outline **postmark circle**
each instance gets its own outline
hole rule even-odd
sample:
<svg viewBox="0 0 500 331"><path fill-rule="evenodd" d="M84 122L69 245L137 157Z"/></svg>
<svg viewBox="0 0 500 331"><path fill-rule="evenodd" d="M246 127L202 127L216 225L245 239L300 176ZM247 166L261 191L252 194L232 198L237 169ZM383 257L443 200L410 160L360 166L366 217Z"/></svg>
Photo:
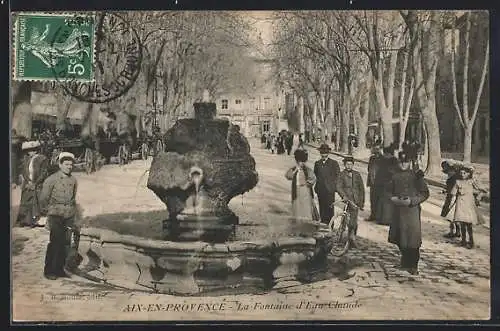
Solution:
<svg viewBox="0 0 500 331"><path fill-rule="evenodd" d="M96 25L95 32L90 41L94 42L95 37L95 51L90 54L82 52L67 61L60 61L53 68L54 77L66 93L83 102L96 103L106 103L114 100L124 95L134 84L139 76L142 60L142 46L138 34L128 21L116 13L100 13L94 17ZM60 42L65 42L75 34L75 26L78 26L78 22L85 22L87 19L74 19L72 24L67 24L56 32L51 47ZM81 78L79 74L84 71L83 60L87 55L92 56L92 67L88 69L93 71L93 80ZM88 42L83 38L77 39L77 45L87 46Z"/></svg>

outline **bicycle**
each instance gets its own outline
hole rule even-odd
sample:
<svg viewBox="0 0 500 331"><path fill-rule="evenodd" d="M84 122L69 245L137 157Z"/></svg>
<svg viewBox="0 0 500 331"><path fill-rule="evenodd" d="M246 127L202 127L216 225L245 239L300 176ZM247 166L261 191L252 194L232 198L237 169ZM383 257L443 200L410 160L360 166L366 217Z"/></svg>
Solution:
<svg viewBox="0 0 500 331"><path fill-rule="evenodd" d="M332 217L328 225L328 227L333 234L332 239L332 247L330 251L330 255L337 257L341 257L347 253L350 247L349 234L349 228L350 214L348 211L350 201L345 200L341 200L333 203L332 206L333 207L337 206L342 208L342 212L336 216Z"/></svg>

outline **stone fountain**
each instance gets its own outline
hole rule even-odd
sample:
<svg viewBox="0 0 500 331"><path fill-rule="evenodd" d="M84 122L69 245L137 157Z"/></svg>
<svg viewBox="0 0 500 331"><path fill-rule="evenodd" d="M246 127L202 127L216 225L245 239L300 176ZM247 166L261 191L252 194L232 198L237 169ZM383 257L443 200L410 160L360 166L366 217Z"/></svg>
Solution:
<svg viewBox="0 0 500 331"><path fill-rule="evenodd" d="M202 102L194 104L195 118L178 120L164 137L166 152L158 154L152 161L147 185L166 206L169 216L163 223L163 240L155 240L122 234L110 230L95 228L82 228L80 236L78 250L83 259L79 267L79 273L87 278L130 289L161 293L188 295L207 293L215 294L269 289L287 281L308 282L325 263L329 245L330 233L326 227L314 222L277 217L276 224L269 224L266 233L254 231L252 236L242 237L236 235L238 228L246 225L227 207L232 198L249 191L257 185L258 181L254 158L250 155L250 146L238 127L223 119L216 119L216 104L208 101L209 97L206 91Z"/></svg>

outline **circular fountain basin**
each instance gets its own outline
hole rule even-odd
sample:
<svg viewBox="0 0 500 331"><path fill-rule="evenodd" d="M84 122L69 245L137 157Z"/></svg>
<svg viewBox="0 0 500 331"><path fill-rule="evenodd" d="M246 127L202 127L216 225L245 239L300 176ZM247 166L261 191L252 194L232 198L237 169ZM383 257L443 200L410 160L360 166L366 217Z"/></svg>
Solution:
<svg viewBox="0 0 500 331"><path fill-rule="evenodd" d="M187 242L166 241L119 233L108 229L89 227L81 229L78 251L83 260L78 267L77 273L89 279L132 290L181 295L220 294L265 291L285 282L307 282L326 266L326 258L329 251L331 234L326 225L303 220L292 220L286 217L282 217L270 227L260 224L244 224L236 225L233 237L225 243L211 243L199 241Z"/></svg>

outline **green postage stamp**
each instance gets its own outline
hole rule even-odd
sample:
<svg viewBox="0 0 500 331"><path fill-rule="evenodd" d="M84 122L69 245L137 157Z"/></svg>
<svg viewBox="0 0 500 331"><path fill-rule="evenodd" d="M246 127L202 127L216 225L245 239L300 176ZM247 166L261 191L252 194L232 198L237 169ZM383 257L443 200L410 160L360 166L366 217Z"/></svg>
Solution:
<svg viewBox="0 0 500 331"><path fill-rule="evenodd" d="M33 13L21 13L15 16L14 51L14 80L31 80L48 81L53 80L66 81L70 80L77 81L92 81L94 77L93 68L95 31L95 16L88 14L55 14Z"/></svg>

